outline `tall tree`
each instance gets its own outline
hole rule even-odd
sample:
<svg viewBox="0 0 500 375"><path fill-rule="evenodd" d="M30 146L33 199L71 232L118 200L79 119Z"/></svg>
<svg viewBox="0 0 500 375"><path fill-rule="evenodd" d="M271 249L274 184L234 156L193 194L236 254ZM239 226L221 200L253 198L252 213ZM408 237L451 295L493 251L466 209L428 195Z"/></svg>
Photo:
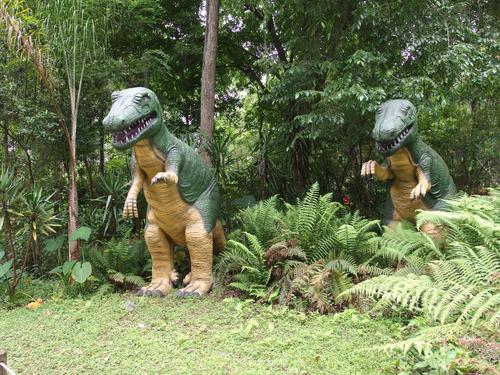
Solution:
<svg viewBox="0 0 500 375"><path fill-rule="evenodd" d="M82 0L57 0L46 3L39 11L44 18L43 23L45 34L51 38L45 42L49 50L44 56L36 38L34 40L25 30L22 15L28 9L22 9L22 2L13 1L9 3L4 3L0 8L0 16L6 29L18 48L20 53L28 57L34 64L51 102L66 140L67 149L69 156L68 168L69 178L68 207L69 211L68 230L69 242L68 255L71 260L80 258L80 243L71 239L73 232L78 228L77 161L76 156L78 111L85 68L89 61L89 53L93 28L89 17L85 15ZM66 119L56 89L58 81L55 77L57 70L49 68L48 61L62 65L62 71L67 85L70 113L70 128L68 128Z"/></svg>
<svg viewBox="0 0 500 375"><path fill-rule="evenodd" d="M214 114L215 91L216 59L218 34L219 20L219 0L206 0L206 18L205 37L203 55L203 62L201 84L201 103L200 130L202 139L201 148L202 156L206 163L211 165L210 144L213 138Z"/></svg>
<svg viewBox="0 0 500 375"><path fill-rule="evenodd" d="M68 196L69 214L68 230L69 240L69 260L80 258L80 245L78 240L73 240L70 235L78 228L78 202L77 175L76 171L77 163L76 157L78 112L85 69L89 61L92 36L92 24L89 17L85 15L82 0L60 0L48 3L47 14L49 18L48 30L54 38L51 44L54 56L61 60L66 81L69 97L70 117L71 129L70 133L71 145L68 150L71 154L69 160L69 169L70 183Z"/></svg>

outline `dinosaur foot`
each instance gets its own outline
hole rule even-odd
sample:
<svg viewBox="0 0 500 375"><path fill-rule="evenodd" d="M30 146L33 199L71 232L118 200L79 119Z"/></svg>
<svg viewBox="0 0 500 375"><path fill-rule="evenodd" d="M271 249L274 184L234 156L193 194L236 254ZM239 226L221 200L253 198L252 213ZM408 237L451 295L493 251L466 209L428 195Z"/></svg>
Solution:
<svg viewBox="0 0 500 375"><path fill-rule="evenodd" d="M176 296L181 297L199 297L207 295L211 289L213 283L212 279L195 279L191 280L187 286L177 291Z"/></svg>
<svg viewBox="0 0 500 375"><path fill-rule="evenodd" d="M141 296L147 296L160 297L158 298L164 297L173 290L173 286L177 284L179 280L177 272L174 270L172 270L169 278L159 278L153 279L150 285L143 287L137 291L136 295Z"/></svg>

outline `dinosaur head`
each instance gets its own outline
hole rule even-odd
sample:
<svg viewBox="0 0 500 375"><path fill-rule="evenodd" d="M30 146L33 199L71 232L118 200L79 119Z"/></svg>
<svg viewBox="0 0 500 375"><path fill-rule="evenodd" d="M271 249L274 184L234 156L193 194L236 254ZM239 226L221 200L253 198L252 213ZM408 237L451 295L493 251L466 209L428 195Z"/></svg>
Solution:
<svg viewBox="0 0 500 375"><path fill-rule="evenodd" d="M112 142L115 147L119 149L127 149L143 139L153 137L163 126L162 113L158 98L153 91L142 87L135 87L112 93L112 106L108 115L104 118L103 123L104 128L112 134Z"/></svg>
<svg viewBox="0 0 500 375"><path fill-rule="evenodd" d="M378 151L385 156L390 156L403 147L413 142L417 137L417 115L416 108L409 100L390 100L383 103L379 106L376 112L374 128L372 132L372 136L376 143Z"/></svg>

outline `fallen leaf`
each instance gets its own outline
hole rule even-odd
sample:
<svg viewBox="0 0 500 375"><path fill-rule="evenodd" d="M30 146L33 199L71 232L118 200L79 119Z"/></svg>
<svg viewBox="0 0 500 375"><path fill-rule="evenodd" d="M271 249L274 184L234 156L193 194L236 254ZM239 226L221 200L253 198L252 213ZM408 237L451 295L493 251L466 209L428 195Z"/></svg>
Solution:
<svg viewBox="0 0 500 375"><path fill-rule="evenodd" d="M34 301L27 304L26 307L29 309L37 309L42 306L43 302L44 303L43 299L39 298Z"/></svg>

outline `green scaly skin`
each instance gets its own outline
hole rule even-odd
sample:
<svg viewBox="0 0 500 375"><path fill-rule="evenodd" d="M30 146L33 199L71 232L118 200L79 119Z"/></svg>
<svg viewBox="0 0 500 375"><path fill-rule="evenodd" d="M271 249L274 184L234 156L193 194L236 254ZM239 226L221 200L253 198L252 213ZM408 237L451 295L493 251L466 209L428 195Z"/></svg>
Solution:
<svg viewBox="0 0 500 375"><path fill-rule="evenodd" d="M376 112L375 125L371 135L376 142L378 151L387 158L393 155L402 148L406 148L412 159L419 167L431 185L430 191L423 198L426 206L432 209L439 209L443 207L445 199L449 198L457 192L456 187L446 164L440 155L428 145L422 141L418 133L417 118L417 112L415 107L409 100L389 100L380 105ZM390 218L391 212L386 213L386 221ZM392 181L388 181L388 192ZM391 202L388 202L390 211L392 206ZM389 193L389 201L391 197Z"/></svg>
<svg viewBox="0 0 500 375"><path fill-rule="evenodd" d="M178 176L178 188L181 196L185 202L197 208L201 215L205 229L209 232L213 229L220 213L220 196L218 187L212 173L199 156L192 148L169 132L163 121L161 107L158 99L154 92L146 88L136 87L113 93L112 98L113 103L110 112L103 121L104 128L112 134L113 144L117 149L124 150L130 148L141 140L149 139L156 149L160 151L168 163L169 169ZM136 163L133 157L132 163Z"/></svg>

